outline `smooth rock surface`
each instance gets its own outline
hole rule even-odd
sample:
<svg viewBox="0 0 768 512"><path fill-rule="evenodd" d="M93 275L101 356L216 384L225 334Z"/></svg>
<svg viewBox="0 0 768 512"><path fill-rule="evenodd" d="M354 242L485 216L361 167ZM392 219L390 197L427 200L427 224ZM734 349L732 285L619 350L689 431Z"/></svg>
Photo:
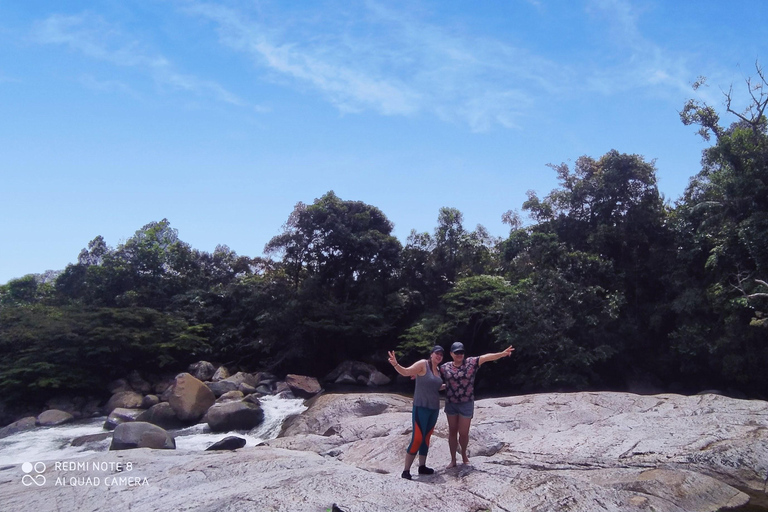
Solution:
<svg viewBox="0 0 768 512"><path fill-rule="evenodd" d="M476 404L469 449L470 464L448 469L447 425L442 412L432 439L428 464L438 470L431 476L419 476L413 467L413 481L400 478L405 448L411 437L411 399L389 394L321 395L307 402L310 408L284 428L284 437L269 441L266 446L242 448L234 452L200 452L136 449L129 452L108 452L88 457L88 462L115 461L132 463L132 472L58 471L50 464L44 474L49 484L31 487L21 485L18 467L0 472L0 503L9 510L59 511L134 510L159 511L179 510L278 511L324 511L336 504L342 511L357 511L554 511L589 512L602 511L711 512L744 506L752 495L752 506L764 507L768 472L768 403L709 395L689 397L674 395L641 396L622 393L558 393L479 400ZM148 485L102 485L89 488L53 486L57 477L90 477L130 476Z"/></svg>
<svg viewBox="0 0 768 512"><path fill-rule="evenodd" d="M68 423L74 420L74 416L67 412L55 409L50 409L41 413L36 420L37 425L42 426L56 426Z"/></svg>
<svg viewBox="0 0 768 512"><path fill-rule="evenodd" d="M125 450L139 448L168 449L175 449L176 445L173 437L163 429L155 425L144 422L135 421L118 425L114 430L110 450Z"/></svg>
<svg viewBox="0 0 768 512"><path fill-rule="evenodd" d="M171 388L171 392L168 398L168 402L177 416L180 420L193 422L199 420L214 403L216 398L213 393L204 383L187 373L182 373L177 375Z"/></svg>

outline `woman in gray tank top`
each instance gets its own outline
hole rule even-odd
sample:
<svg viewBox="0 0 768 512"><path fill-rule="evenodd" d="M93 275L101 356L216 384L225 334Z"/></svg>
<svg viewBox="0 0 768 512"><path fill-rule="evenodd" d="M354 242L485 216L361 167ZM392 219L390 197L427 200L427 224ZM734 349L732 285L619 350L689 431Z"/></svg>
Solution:
<svg viewBox="0 0 768 512"><path fill-rule="evenodd" d="M399 365L393 351L389 351L389 361L400 375L415 378L414 400L412 413L413 431L412 437L406 452L404 471L401 476L407 479L411 479L410 469L417 454L419 455L419 463L418 474L423 475L433 474L434 470L426 466L426 459L429 446L429 442L439 415L440 402L439 391L443 384L438 367L443 358L444 351L442 347L436 345L432 350L428 359L423 359L406 368Z"/></svg>

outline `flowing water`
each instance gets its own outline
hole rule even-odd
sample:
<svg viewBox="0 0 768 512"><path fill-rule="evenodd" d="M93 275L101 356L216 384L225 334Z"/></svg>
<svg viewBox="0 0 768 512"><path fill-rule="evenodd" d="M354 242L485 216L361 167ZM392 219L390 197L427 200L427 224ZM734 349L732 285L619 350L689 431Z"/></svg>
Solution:
<svg viewBox="0 0 768 512"><path fill-rule="evenodd" d="M108 450L112 439L86 443L79 447L71 447L71 441L78 437L107 432L102 428L107 417L99 417L54 427L40 427L0 439L0 465L22 464L29 461L57 460L81 457ZM260 399L264 417L263 423L250 431L238 431L223 433L211 433L206 424L199 424L184 429L168 431L175 437L177 450L201 451L216 442L228 436L235 435L246 439L246 446L255 446L278 435L285 419L301 413L306 409L302 399L286 399L273 396L265 396Z"/></svg>

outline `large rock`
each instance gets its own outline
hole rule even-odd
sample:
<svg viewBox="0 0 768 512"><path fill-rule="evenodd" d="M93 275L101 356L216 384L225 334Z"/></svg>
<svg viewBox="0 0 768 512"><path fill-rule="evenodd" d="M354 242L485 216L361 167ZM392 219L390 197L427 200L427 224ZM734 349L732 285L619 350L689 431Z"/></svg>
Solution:
<svg viewBox="0 0 768 512"><path fill-rule="evenodd" d="M236 385L234 389L239 389L240 384L246 384L255 388L258 384L257 377L249 373L243 372L238 372L233 375L222 380L221 382L230 382Z"/></svg>
<svg viewBox="0 0 768 512"><path fill-rule="evenodd" d="M104 429L109 430L114 430L116 426L123 423L135 421L144 411L140 409L133 409L115 408L109 415L103 426Z"/></svg>
<svg viewBox="0 0 768 512"><path fill-rule="evenodd" d="M216 398L218 398L227 393L232 391L236 391L239 389L235 383L224 380L220 381L206 383L206 385L213 393Z"/></svg>
<svg viewBox="0 0 768 512"><path fill-rule="evenodd" d="M164 429L177 429L189 425L189 422L182 421L177 417L175 412L168 402L161 402L151 407L139 415L136 420L150 423L158 426Z"/></svg>
<svg viewBox="0 0 768 512"><path fill-rule="evenodd" d="M235 450L244 447L246 444L246 439L240 437L234 436L228 436L206 448L206 451L225 450Z"/></svg>
<svg viewBox="0 0 768 512"><path fill-rule="evenodd" d="M296 397L303 398L310 398L322 391L322 389L316 378L312 377L292 374L288 374L285 379L285 382Z"/></svg>
<svg viewBox="0 0 768 512"><path fill-rule="evenodd" d="M217 382L224 379L228 378L230 376L230 372L229 371L226 367L222 365L216 371L211 379L213 382Z"/></svg>
<svg viewBox="0 0 768 512"><path fill-rule="evenodd" d="M37 425L37 418L34 416L29 416L18 420L0 429L0 439L24 431L34 429Z"/></svg>
<svg viewBox="0 0 768 512"><path fill-rule="evenodd" d="M234 430L249 430L261 424L264 419L264 413L260 406L250 402L238 401L240 402L227 402L215 405L209 409L206 415L208 425L213 432L224 432Z"/></svg>
<svg viewBox="0 0 768 512"><path fill-rule="evenodd" d="M641 396L622 393L549 394L480 400L476 404L469 445L471 463L447 470L447 425L442 412L433 436L427 464L438 470L433 476L414 475L414 482L400 478L405 448L411 437L411 398L372 394L321 395L308 402L310 408L293 423L292 435L268 441L267 446L243 448L233 452L209 452L136 450L129 455L134 471L118 475L146 478L148 484L127 489L102 485L85 490L46 486L0 485L0 500L4 509L52 512L75 497L78 511L137 509L149 512L186 509L217 510L225 503L228 510L328 510L335 504L344 511L437 510L443 512L492 511L647 512L709 512L744 507L751 494L753 511L764 510L768 452L768 403L715 396L687 397L675 395ZM90 464L114 461L115 453L97 453L88 457L88 470L47 467L46 480L115 476L114 471L94 472ZM18 479L9 473L8 482Z"/></svg>
<svg viewBox="0 0 768 512"><path fill-rule="evenodd" d="M193 376L199 380L204 381L210 381L216 371L216 367L210 362L206 361L200 361L190 365L188 368L188 372Z"/></svg>
<svg viewBox="0 0 768 512"><path fill-rule="evenodd" d="M168 402L180 420L192 422L199 420L214 403L216 398L214 394L204 383L187 373L177 375L168 398Z"/></svg>
<svg viewBox="0 0 768 512"><path fill-rule="evenodd" d="M114 394L111 397L104 407L104 414L109 415L115 408L122 408L126 409L135 408L140 408L143 401L143 395L134 391L119 391Z"/></svg>
<svg viewBox="0 0 768 512"><path fill-rule="evenodd" d="M376 367L370 364L358 361L344 361L325 377L325 382L332 382L336 384L353 384L371 386L380 386L389 384L391 379L376 369Z"/></svg>
<svg viewBox="0 0 768 512"><path fill-rule="evenodd" d="M134 370L128 375L127 379L129 384L133 390L144 395L150 393L153 389L152 385L143 378L138 371Z"/></svg>
<svg viewBox="0 0 768 512"><path fill-rule="evenodd" d="M118 425L114 430L110 450L121 450L139 448L168 449L175 449L175 439L163 429L150 423L135 421Z"/></svg>
<svg viewBox="0 0 768 512"><path fill-rule="evenodd" d="M37 425L42 426L56 426L68 423L74 420L74 416L67 412L55 409L51 409L41 413L37 418Z"/></svg>

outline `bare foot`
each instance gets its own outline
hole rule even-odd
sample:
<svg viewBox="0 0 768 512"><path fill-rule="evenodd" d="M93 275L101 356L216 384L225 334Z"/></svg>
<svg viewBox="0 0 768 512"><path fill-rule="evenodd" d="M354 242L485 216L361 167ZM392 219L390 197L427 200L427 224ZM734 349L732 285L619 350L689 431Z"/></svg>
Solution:
<svg viewBox="0 0 768 512"><path fill-rule="evenodd" d="M467 457L463 457L462 459L462 463L465 464L469 464L470 462L468 458Z"/></svg>
<svg viewBox="0 0 768 512"><path fill-rule="evenodd" d="M456 467L456 461L452 461L445 469L450 469Z"/></svg>

